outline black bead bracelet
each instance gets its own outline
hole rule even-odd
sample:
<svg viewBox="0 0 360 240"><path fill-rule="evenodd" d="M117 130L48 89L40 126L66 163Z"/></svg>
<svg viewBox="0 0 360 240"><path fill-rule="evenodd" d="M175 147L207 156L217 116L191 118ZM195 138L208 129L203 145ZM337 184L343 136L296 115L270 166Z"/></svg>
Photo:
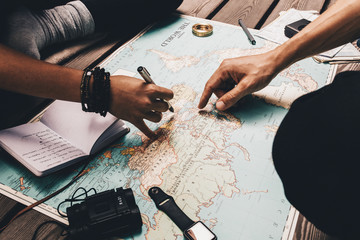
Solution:
<svg viewBox="0 0 360 240"><path fill-rule="evenodd" d="M105 117L109 109L110 101L110 76L109 72L105 72L104 68L96 67L94 70L86 69L84 71L81 82L80 89L81 98L82 110L86 112L92 112L99 113L100 115ZM91 80L91 76L93 76L92 88L90 90Z"/></svg>

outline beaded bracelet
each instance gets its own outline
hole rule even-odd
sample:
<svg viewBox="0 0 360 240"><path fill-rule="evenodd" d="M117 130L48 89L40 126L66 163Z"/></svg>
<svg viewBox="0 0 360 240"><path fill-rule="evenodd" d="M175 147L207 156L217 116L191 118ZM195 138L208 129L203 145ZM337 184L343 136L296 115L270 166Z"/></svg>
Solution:
<svg viewBox="0 0 360 240"><path fill-rule="evenodd" d="M102 99L103 107L102 105L103 112L102 112L99 114L105 117L106 113L109 111L110 105L110 74L109 72L105 72L104 86L103 91L103 101Z"/></svg>
<svg viewBox="0 0 360 240"><path fill-rule="evenodd" d="M82 110L86 112L92 112L99 113L100 115L105 117L109 109L110 101L110 74L102 68L96 67L93 71L85 68L80 87L82 106ZM92 75L93 77L93 82L91 92L90 91L90 80Z"/></svg>
<svg viewBox="0 0 360 240"><path fill-rule="evenodd" d="M88 112L89 110L89 106L90 92L89 87L90 81L92 74L92 72L89 68L85 69L82 78L80 88L81 99L82 109L83 111Z"/></svg>

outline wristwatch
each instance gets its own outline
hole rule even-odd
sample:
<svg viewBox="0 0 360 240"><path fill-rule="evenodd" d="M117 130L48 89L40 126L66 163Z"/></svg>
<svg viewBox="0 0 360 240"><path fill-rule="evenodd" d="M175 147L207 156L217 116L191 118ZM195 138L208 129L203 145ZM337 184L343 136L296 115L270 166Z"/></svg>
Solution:
<svg viewBox="0 0 360 240"><path fill-rule="evenodd" d="M160 210L164 212L183 232L185 237L190 240L217 240L216 236L202 221L195 222L188 217L178 206L175 202L173 197L166 194L161 188L157 187L151 187L148 192L149 195L155 203L156 207Z"/></svg>

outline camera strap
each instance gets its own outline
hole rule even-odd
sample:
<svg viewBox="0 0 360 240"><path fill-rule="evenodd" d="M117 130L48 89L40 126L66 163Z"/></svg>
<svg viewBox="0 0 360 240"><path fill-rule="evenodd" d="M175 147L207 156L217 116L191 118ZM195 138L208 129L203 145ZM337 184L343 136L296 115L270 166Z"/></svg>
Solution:
<svg viewBox="0 0 360 240"><path fill-rule="evenodd" d="M195 222L190 219L178 206L175 201L173 197L166 194L163 190L158 187L153 187L149 189L149 195L155 203L155 204L159 210L163 211L183 232L186 230L195 223Z"/></svg>

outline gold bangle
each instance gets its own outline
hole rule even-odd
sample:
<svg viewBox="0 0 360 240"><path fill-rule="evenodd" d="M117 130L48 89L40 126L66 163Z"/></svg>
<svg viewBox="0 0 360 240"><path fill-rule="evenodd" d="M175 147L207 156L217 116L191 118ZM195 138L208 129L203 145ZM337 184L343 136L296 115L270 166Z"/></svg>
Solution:
<svg viewBox="0 0 360 240"><path fill-rule="evenodd" d="M197 23L198 24L194 24L192 28L192 31L195 36L201 37L205 37L210 36L213 32L213 26L209 24L205 24Z"/></svg>

